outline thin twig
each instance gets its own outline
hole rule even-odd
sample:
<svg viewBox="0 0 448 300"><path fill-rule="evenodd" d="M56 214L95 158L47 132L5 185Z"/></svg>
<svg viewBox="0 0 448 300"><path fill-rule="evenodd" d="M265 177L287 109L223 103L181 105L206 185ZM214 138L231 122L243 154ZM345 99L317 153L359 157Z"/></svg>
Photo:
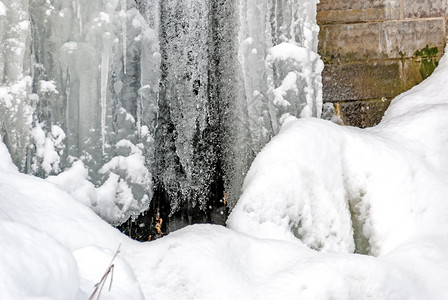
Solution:
<svg viewBox="0 0 448 300"><path fill-rule="evenodd" d="M106 271L99 282L95 284L95 289L89 298L89 300L93 300L94 299L96 294L97 294L97 300L99 299L101 293L107 278L109 274L111 274L111 278L109 287L109 291L111 290L113 279L113 274L114 266L113 262L117 256L120 251L121 244L120 243Z"/></svg>

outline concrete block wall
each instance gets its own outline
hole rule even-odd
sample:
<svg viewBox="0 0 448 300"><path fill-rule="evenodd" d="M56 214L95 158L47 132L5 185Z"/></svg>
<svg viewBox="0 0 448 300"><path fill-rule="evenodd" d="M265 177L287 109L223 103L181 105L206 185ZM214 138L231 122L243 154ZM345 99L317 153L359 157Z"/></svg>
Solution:
<svg viewBox="0 0 448 300"><path fill-rule="evenodd" d="M346 124L362 127L373 126L380 121L392 98L416 85L432 73L445 48L447 38L448 18L448 0L320 0L317 17L320 28L319 45L319 52L325 63L323 74L323 93L324 101L334 103L336 111Z"/></svg>

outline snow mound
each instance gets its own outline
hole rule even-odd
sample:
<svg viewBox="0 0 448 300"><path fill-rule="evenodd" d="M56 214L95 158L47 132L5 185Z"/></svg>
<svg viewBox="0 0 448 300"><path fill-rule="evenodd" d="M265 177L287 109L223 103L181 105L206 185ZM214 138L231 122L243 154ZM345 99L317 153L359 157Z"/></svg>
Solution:
<svg viewBox="0 0 448 300"><path fill-rule="evenodd" d="M439 67L431 78L393 101L382 122L374 128L362 129L340 126L320 119L287 119L280 132L263 150L256 158L246 178L242 196L229 218L228 225L231 229L258 237L296 242L300 240L313 249L329 252L355 252L379 256L388 253L402 244L435 234L445 240L448 236L448 202L446 198L448 191L448 157L445 152L448 145L448 87L438 83L448 81L448 69L447 58L443 57Z"/></svg>

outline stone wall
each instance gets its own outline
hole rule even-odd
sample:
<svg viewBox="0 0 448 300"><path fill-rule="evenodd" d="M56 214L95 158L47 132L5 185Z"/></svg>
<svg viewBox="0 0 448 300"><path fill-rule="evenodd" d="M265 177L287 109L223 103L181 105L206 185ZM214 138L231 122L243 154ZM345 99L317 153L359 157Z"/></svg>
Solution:
<svg viewBox="0 0 448 300"><path fill-rule="evenodd" d="M379 122L391 99L417 84L432 73L440 58L446 45L448 17L448 0L321 0L318 9L317 19L320 26L319 51L325 63L323 75L323 91L324 101L334 103L336 111L346 124L362 127L373 126Z"/></svg>

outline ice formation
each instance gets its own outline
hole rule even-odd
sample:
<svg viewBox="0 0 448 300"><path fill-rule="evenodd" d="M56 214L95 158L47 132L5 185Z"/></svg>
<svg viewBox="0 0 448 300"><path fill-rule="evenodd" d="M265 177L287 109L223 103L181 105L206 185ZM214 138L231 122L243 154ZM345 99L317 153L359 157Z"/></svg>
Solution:
<svg viewBox="0 0 448 300"><path fill-rule="evenodd" d="M4 144L0 143L0 299L87 299L107 269L116 251L120 249L114 261L114 277L109 291L110 276L99 299L285 299L336 300L399 299L447 299L446 284L448 280L448 204L447 200L448 162L446 151L448 144L448 86L444 84L448 79L448 60L445 56L431 78L393 101L382 122L374 128L366 130L341 127L324 120L287 118L279 133L257 157L246 179L244 192L231 217L230 228L203 224L190 226L155 241L144 243L133 241L116 230L67 193L48 181L18 173ZM119 142L134 154L140 153L127 142ZM79 160L74 166L81 175L83 168Z"/></svg>
<svg viewBox="0 0 448 300"><path fill-rule="evenodd" d="M127 1L93 1L76 0L70 1L2 1L2 12L0 16L2 57L1 61L0 116L1 136L10 149L14 161L21 171L42 176L55 175L67 169L77 160L82 161L88 171L87 179L97 186L106 185L112 181L116 183L107 200L114 211L121 212L106 218L112 223L119 224L132 215L137 215L148 207L152 192L151 166L143 156L152 157L154 122L150 122L150 115L142 121L142 111L157 102L154 90L158 88L158 76L152 69L159 65L158 50L153 41L153 34L134 5L127 5ZM125 147L139 149L141 158L133 161L140 166L121 165L129 170L121 170L117 167L105 170L106 165L112 163L113 159L125 155L131 161L136 151L123 150L120 144L123 139L132 144ZM138 180L129 175L135 168L146 169ZM91 203L86 203L96 211L102 211L97 200L92 198ZM145 92L140 92L141 87L147 87ZM124 193L127 204L122 202Z"/></svg>
<svg viewBox="0 0 448 300"><path fill-rule="evenodd" d="M83 178L97 188L109 189L107 205L92 195L81 200L110 222L119 224L147 209L155 188L170 201L171 212L191 207L207 210L212 199L225 197L232 207L239 196L243 179L252 160L262 147L276 134L285 115L304 116L321 116L321 90L320 75L322 64L317 53L316 1L285 0L281 1L157 1L110 0L100 1L72 0L6 1L0 2L1 50L4 55L0 62L0 133L20 170L44 177L57 175L62 172L76 173L71 168L78 170L80 160L87 171Z"/></svg>
<svg viewBox="0 0 448 300"><path fill-rule="evenodd" d="M297 1L293 0L271 1L266 0L262 1L250 0L240 2L239 56L242 66L250 132L254 149L256 153L279 131L282 116L287 113L296 116L310 116L319 117L322 111L321 76L323 65L317 53L317 37L318 27L315 22L316 16L316 1Z"/></svg>

